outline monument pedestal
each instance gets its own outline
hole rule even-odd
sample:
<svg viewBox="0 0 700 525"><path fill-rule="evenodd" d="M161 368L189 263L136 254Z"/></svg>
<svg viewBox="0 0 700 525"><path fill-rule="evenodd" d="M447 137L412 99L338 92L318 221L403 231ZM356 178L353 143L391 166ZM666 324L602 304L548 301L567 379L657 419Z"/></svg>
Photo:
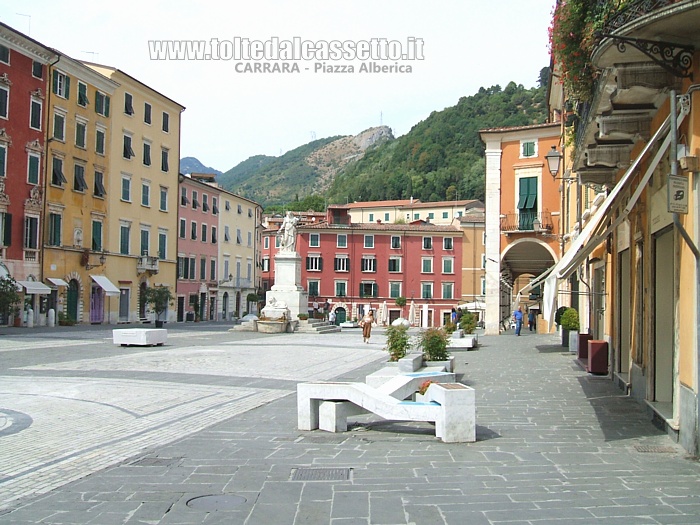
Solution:
<svg viewBox="0 0 700 525"><path fill-rule="evenodd" d="M308 295L301 285L301 263L302 259L297 252L281 252L275 255L275 283L270 290L266 292L266 303L270 305L283 302L287 305L291 321L297 321L299 313L308 314Z"/></svg>

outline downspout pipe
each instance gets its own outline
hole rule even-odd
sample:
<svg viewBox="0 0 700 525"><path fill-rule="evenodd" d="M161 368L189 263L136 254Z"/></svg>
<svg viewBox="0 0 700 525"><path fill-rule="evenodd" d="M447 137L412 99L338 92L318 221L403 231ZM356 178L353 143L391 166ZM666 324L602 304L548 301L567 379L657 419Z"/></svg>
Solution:
<svg viewBox="0 0 700 525"><path fill-rule="evenodd" d="M695 257L696 305L696 382L695 390L696 402L696 424L694 440L694 451L695 455L700 455L700 252L693 240L681 223L678 213L673 213L673 224ZM678 145L677 114L677 99L675 90L671 90L670 95L671 129L670 158L671 176L678 176L678 161L677 157ZM685 94L689 95L700 89L700 85L692 85ZM698 198L697 173L696 174L696 199ZM700 222L700 215L695 219Z"/></svg>

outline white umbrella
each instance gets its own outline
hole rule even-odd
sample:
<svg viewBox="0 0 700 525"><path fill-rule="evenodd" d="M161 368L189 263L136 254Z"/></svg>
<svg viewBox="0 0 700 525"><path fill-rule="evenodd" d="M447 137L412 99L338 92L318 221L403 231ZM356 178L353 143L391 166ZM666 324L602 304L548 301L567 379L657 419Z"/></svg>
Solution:
<svg viewBox="0 0 700 525"><path fill-rule="evenodd" d="M383 325L386 325L388 321L388 310L387 303L388 302L384 301L381 307L381 321Z"/></svg>
<svg viewBox="0 0 700 525"><path fill-rule="evenodd" d="M408 318L410 325L414 325L415 324L416 312L416 306L414 301L412 300L410 304L410 306Z"/></svg>

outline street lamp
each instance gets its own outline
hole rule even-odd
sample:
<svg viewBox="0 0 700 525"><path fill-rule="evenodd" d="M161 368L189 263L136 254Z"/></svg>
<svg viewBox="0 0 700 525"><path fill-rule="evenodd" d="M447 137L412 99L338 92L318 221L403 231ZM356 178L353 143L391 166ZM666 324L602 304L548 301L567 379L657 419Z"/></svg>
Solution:
<svg viewBox="0 0 700 525"><path fill-rule="evenodd" d="M555 180L559 171L563 155L557 150L555 145L553 145L550 150L545 156L549 170L552 176Z"/></svg>

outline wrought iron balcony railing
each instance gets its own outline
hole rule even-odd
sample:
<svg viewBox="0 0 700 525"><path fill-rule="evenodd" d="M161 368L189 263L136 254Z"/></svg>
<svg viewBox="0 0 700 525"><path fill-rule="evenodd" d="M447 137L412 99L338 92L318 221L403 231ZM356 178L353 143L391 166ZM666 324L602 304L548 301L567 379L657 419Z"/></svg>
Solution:
<svg viewBox="0 0 700 525"><path fill-rule="evenodd" d="M539 232L550 233L553 229L553 224L550 211L543 212L515 212L506 214L500 218L500 229L502 233L533 232Z"/></svg>

